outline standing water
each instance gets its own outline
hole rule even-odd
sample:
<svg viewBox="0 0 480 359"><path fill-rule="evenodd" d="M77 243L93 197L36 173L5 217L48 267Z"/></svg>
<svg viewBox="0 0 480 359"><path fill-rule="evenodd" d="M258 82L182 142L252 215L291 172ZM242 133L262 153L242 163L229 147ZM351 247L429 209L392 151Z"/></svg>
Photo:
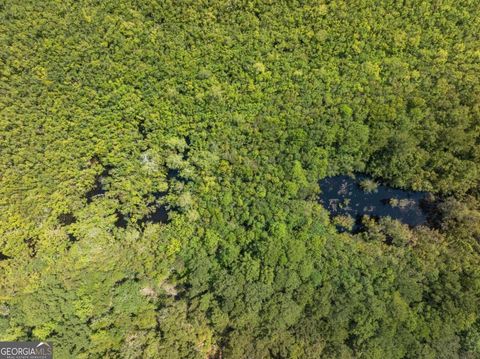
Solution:
<svg viewBox="0 0 480 359"><path fill-rule="evenodd" d="M428 192L410 191L394 188L383 185L377 184L366 176L358 175L354 178L347 176L341 175L325 178L320 181L320 187L321 191L320 202L330 213L333 216L350 216L355 220L354 231L359 231L362 216L367 215L373 217L382 217L389 216L413 227L418 225L425 224L427 220L426 213L422 210L421 205L425 198Z"/></svg>

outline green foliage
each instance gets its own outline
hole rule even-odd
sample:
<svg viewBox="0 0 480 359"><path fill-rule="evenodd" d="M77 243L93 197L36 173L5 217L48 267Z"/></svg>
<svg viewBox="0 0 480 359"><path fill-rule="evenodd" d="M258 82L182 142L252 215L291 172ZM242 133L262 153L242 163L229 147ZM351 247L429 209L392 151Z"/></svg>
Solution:
<svg viewBox="0 0 480 359"><path fill-rule="evenodd" d="M338 226L342 227L347 230L351 230L353 227L355 223L355 219L352 217L348 215L338 215L333 218L333 223Z"/></svg>
<svg viewBox="0 0 480 359"><path fill-rule="evenodd" d="M47 340L53 342L59 358L453 358L478 356L480 279L479 262L480 85L479 16L478 2L381 2L372 0L279 2L257 1L65 1L7 0L0 4L0 340ZM329 175L364 171L395 186L439 193L433 228L410 228L389 218L364 218L362 233L338 233L335 224L351 229L353 218L337 217L331 223L328 212L317 203L319 179ZM366 191L375 191L376 182L361 182ZM408 206L392 199L391 205Z"/></svg>
<svg viewBox="0 0 480 359"><path fill-rule="evenodd" d="M367 193L369 193L376 192L378 188L378 183L371 179L363 179L359 184L363 191L364 191Z"/></svg>

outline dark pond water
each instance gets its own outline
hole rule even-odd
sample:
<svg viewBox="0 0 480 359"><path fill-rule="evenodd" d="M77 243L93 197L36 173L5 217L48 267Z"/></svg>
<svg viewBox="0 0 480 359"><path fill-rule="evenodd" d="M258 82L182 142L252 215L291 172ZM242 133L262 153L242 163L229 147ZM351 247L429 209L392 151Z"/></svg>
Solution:
<svg viewBox="0 0 480 359"><path fill-rule="evenodd" d="M362 175L356 175L355 179L348 176L340 176L328 177L320 181L321 194L320 198L320 202L325 208L329 210L332 216L343 215L349 215L355 219L355 224L352 231L358 231L360 229L360 220L363 215L368 215L372 217L380 217L389 216L413 227L427 222L427 215L422 208L426 199L427 192L410 191L389 187L385 185L379 184L376 190L371 192L363 190L360 183L369 177Z"/></svg>
<svg viewBox="0 0 480 359"><path fill-rule="evenodd" d="M147 216L142 220L143 223L147 222L158 223L168 223L168 210L165 208L167 207L163 205L158 207L157 207L154 212Z"/></svg>
<svg viewBox="0 0 480 359"><path fill-rule="evenodd" d="M145 225L147 223L168 223L169 218L168 215L168 211L165 205L155 206L153 212L145 216L137 221L137 224L141 226ZM123 229L128 228L129 218L125 216L118 211L116 211L117 219L115 226Z"/></svg>

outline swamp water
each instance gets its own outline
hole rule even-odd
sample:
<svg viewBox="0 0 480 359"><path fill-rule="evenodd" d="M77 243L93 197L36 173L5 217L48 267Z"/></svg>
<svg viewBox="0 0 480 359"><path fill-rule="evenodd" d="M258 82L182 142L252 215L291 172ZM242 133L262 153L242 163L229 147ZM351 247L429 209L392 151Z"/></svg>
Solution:
<svg viewBox="0 0 480 359"><path fill-rule="evenodd" d="M427 223L427 215L422 208L422 206L426 200L427 192L412 191L394 188L379 183L375 190L369 191L364 190L360 184L365 180L369 180L369 177L362 175L357 175L355 178L343 175L323 178L319 183L321 191L320 199L320 203L329 211L332 216L347 215L351 216L355 221L352 231L357 231L361 229L361 219L364 214L375 218L388 216L412 227Z"/></svg>

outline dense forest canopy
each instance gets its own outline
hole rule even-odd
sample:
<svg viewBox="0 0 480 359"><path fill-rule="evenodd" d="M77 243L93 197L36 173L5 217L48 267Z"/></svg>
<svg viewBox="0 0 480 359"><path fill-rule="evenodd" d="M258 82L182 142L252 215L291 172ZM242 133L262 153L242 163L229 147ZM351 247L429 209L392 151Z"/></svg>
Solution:
<svg viewBox="0 0 480 359"><path fill-rule="evenodd" d="M46 340L53 343L56 358L480 358L480 2L476 0L349 0L261 1L31 0L3 0L0 9L0 341ZM394 187L431 192L433 224L413 228L388 217L364 219L360 233L339 233L327 210L318 201L322 177L363 172Z"/></svg>

